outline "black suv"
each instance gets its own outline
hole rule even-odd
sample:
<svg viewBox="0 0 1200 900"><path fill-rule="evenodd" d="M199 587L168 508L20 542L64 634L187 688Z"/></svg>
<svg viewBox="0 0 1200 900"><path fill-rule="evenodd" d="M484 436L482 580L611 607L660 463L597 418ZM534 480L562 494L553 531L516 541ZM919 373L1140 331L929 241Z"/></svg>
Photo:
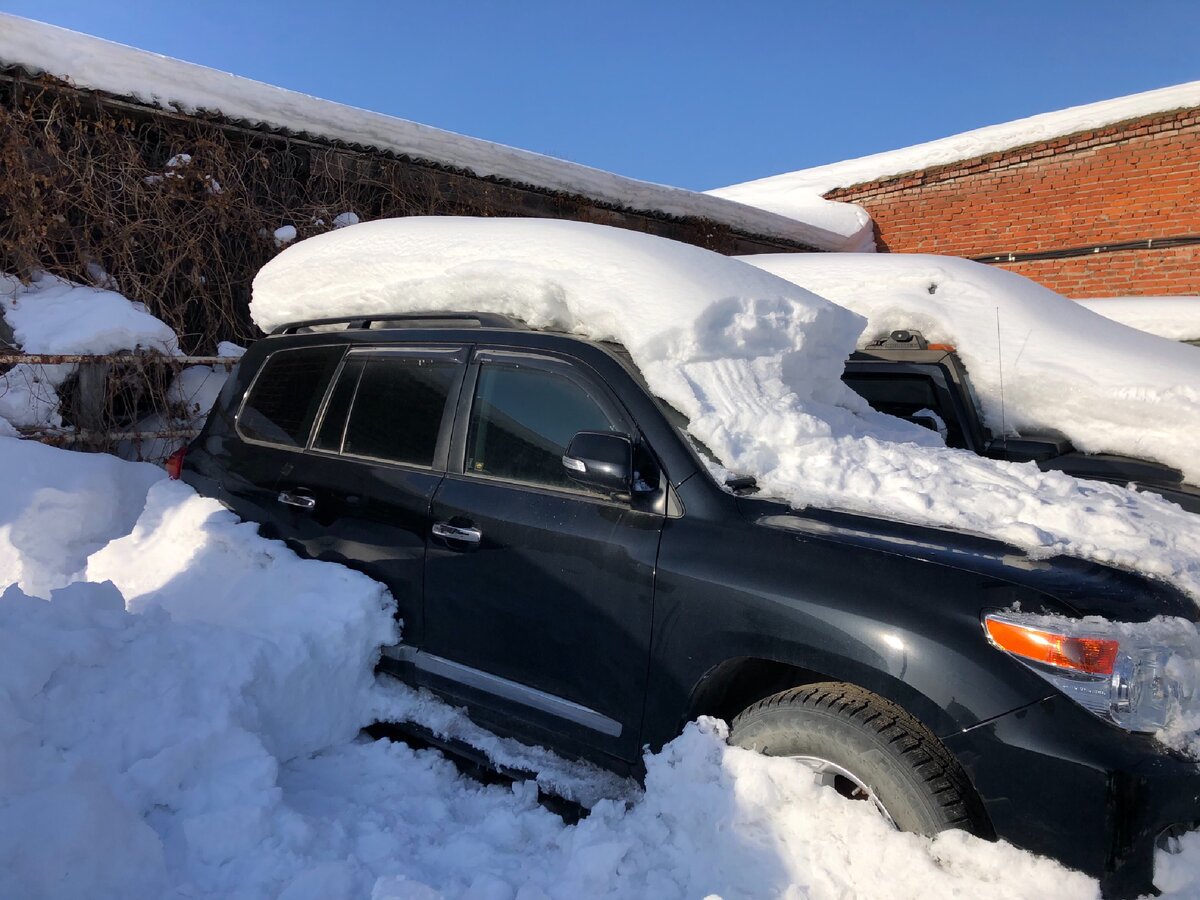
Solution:
<svg viewBox="0 0 1200 900"><path fill-rule="evenodd" d="M1021 643L1045 634L1022 625L1021 615L1046 614L1066 623L1091 614L1134 623L1165 614L1196 621L1200 611L1185 595L1133 574L1069 558L1033 561L1018 549L990 540L830 510L802 510L755 494L752 478L717 481L681 428L681 416L654 397L622 348L526 327L496 315L429 315L319 321L282 327L249 349L183 463L185 480L308 556L349 565L388 585L398 604L404 642L384 649L380 669L446 698L495 731L636 774L644 747L658 748L704 713L732 721L731 741L772 755L793 756L846 795L869 799L899 827L925 833L955 827L1003 838L1102 878L1109 893L1136 893L1149 887L1155 845L1200 820L1200 774L1195 763L1121 723L1120 700L1084 703L1069 681L1106 698L1121 678L1105 640L1063 637L1054 658Z"/></svg>
<svg viewBox="0 0 1200 900"><path fill-rule="evenodd" d="M1137 487L1160 495L1191 512L1200 513L1200 487L1184 481L1181 471L1157 462L1113 454L1085 454L1075 449L1067 438L1051 434L1026 434L1019 438L995 437L986 429L965 367L953 347L927 343L919 331L903 330L879 337L849 357L842 380L879 411L913 421L941 432L948 446L963 449L994 459L1034 463L1044 471L1061 471L1077 477Z"/></svg>

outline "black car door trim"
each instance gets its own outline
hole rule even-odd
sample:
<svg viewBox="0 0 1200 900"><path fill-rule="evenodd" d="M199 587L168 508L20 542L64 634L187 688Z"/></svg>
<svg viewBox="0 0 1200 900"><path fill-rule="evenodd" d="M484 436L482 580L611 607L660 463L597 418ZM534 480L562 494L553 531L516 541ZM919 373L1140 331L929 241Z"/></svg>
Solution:
<svg viewBox="0 0 1200 900"><path fill-rule="evenodd" d="M383 648L382 655L393 661L411 666L418 671L478 690L615 738L620 736L623 730L622 724L588 707L546 692L419 650L411 645L401 644Z"/></svg>

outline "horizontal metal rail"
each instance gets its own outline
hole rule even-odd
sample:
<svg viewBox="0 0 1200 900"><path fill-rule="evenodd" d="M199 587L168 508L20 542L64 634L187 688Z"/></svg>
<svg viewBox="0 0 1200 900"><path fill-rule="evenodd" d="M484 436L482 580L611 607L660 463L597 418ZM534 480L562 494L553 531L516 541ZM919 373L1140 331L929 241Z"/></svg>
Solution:
<svg viewBox="0 0 1200 900"><path fill-rule="evenodd" d="M241 357L201 356L171 356L160 354L44 354L0 353L0 365L9 364L46 365L100 363L128 364L132 363L153 365L170 364L195 365L223 365L228 369L238 362Z"/></svg>
<svg viewBox="0 0 1200 900"><path fill-rule="evenodd" d="M113 432L90 430L59 430L33 429L17 428L18 433L24 438L50 442L59 442L69 444L96 440L115 441L144 441L158 439L194 438L199 435L201 429L178 429L166 430Z"/></svg>

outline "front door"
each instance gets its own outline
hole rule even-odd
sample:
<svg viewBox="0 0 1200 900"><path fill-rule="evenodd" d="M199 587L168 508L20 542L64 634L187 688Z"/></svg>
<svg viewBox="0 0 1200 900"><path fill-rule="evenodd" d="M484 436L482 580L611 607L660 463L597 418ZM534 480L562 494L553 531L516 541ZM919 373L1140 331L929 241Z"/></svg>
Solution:
<svg viewBox="0 0 1200 900"><path fill-rule="evenodd" d="M612 430L637 438L633 424L605 386L584 366L543 357L481 350L468 376L447 475L434 496L426 571L426 639L416 667L430 685L466 703L481 719L512 733L629 760L637 759L651 633L655 563L664 515L625 497L610 497L587 490L568 479L561 459L578 431Z"/></svg>

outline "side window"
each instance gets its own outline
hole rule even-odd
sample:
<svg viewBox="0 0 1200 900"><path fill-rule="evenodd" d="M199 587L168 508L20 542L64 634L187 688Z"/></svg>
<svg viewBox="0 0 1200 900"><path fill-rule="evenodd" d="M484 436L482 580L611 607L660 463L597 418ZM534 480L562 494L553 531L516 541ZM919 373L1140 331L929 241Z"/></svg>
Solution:
<svg viewBox="0 0 1200 900"><path fill-rule="evenodd" d="M343 352L343 347L330 346L276 351L271 355L255 380L238 416L237 427L243 437L287 447L304 447L329 382Z"/></svg>
<svg viewBox="0 0 1200 900"><path fill-rule="evenodd" d="M433 464L438 437L452 388L456 383L461 364L455 361L401 356L367 358L362 367L345 424L341 453L428 467ZM319 442L328 442L326 449L336 449L336 412L332 404L344 390L340 382L331 401L334 424L328 435L323 422ZM344 378L353 377L352 366L344 368Z"/></svg>
<svg viewBox="0 0 1200 900"><path fill-rule="evenodd" d="M580 431L618 430L618 426L583 385L565 375L551 370L485 362L480 369L470 416L465 464L466 471L538 485L580 490L580 486L566 476L561 459L574 435Z"/></svg>
<svg viewBox="0 0 1200 900"><path fill-rule="evenodd" d="M348 412L358 387L363 368L364 359L351 357L346 360L329 400L313 444L314 448L339 453L341 452Z"/></svg>

